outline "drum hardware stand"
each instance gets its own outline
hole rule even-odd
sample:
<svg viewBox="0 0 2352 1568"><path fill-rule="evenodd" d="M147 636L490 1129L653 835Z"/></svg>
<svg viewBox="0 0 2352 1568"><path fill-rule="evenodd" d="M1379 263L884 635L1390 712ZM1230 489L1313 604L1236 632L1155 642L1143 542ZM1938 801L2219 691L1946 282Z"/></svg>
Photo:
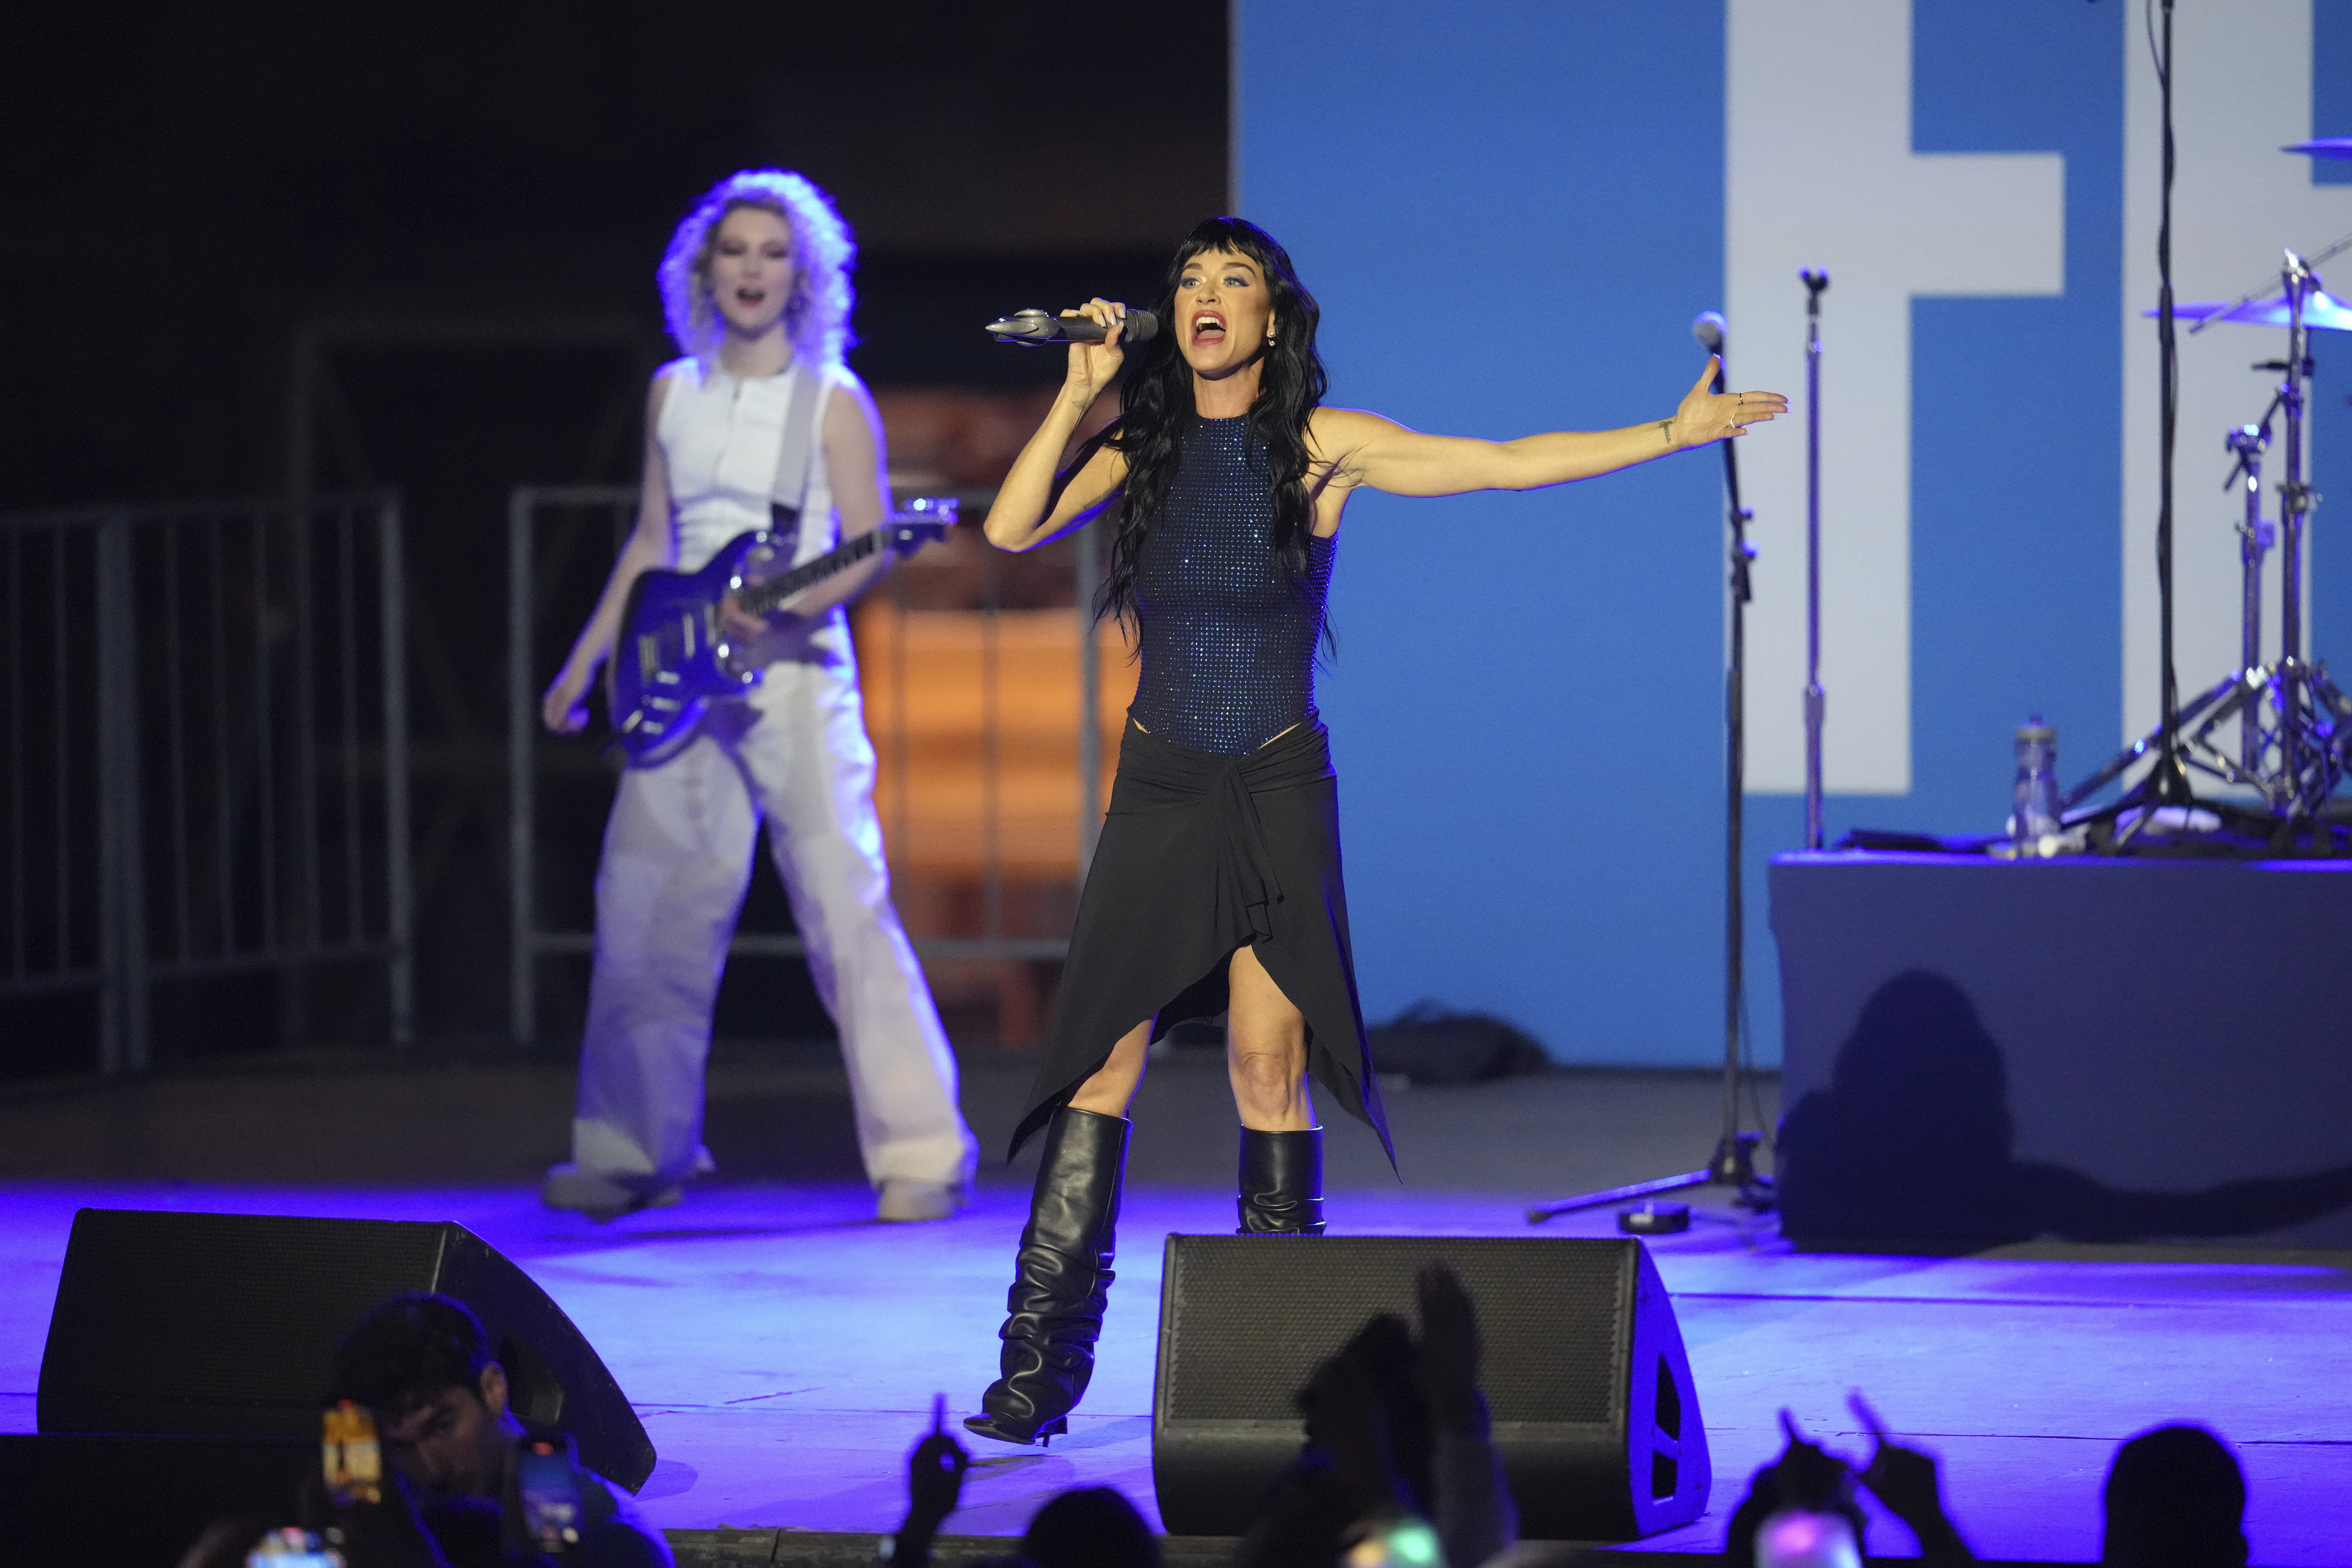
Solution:
<svg viewBox="0 0 2352 1568"><path fill-rule="evenodd" d="M2225 438L2225 446L2238 459L2224 484L2225 491L2244 479L2245 519L2237 526L2241 542L2242 583L2242 622L2241 674L2262 666L2262 574L2264 556L2276 541L2275 526L2261 517L2261 455L2270 443L2272 419L2278 406L2276 398L2260 424L2234 427ZM2242 721L2240 765L2249 775L2259 770L2263 749L2256 722L2250 715Z"/></svg>
<svg viewBox="0 0 2352 1568"><path fill-rule="evenodd" d="M1738 1205L1762 1214L1776 1207L1772 1179L1755 1171L1755 1156L1764 1134L1740 1128L1741 1051L1744 1003L1744 906L1743 876L1746 608L1752 596L1750 568L1757 552L1745 535L1753 512L1741 504L1735 441L1722 440L1728 524L1728 615L1726 686L1727 787L1725 1044L1722 1131L1706 1168L1534 1205L1525 1212L1531 1226L1576 1210L1633 1201L1695 1186L1716 1184L1735 1188ZM1663 1211L1646 1204L1630 1230L1643 1235L1686 1229L1687 1212L1675 1205ZM1717 346L1718 367L1712 389L1719 395L1727 389L1727 367ZM1809 352L1817 353L1817 337L1809 327ZM1826 275L1816 287L1808 275L1815 303ZM1818 847L1818 809L1811 815Z"/></svg>
<svg viewBox="0 0 2352 1568"><path fill-rule="evenodd" d="M2178 713L2174 752L2180 763L2223 784L2259 791L2271 819L2273 847L2283 851L2306 828L2323 850L2333 845L2328 827L2317 820L2352 764L2352 702L2304 652L2302 605L2305 522L2321 497L2305 481L2305 416L2307 384L2316 366L2309 352L2304 306L2321 288L2309 264L2290 250L2282 271L2289 334L2288 357L2252 367L2284 376L2262 423L2232 430L2226 444L2239 458L2226 485L2245 484L2246 519L2240 524L2242 565L2242 667ZM2283 594L2280 657L2268 664L2262 661L2261 574L2273 536L2280 547ZM2284 413L2284 424L2280 524L2275 530L2260 517L2261 454L2268 444L2272 418ZM2123 751L2061 802L2071 809L2159 745L2161 729ZM2148 803L2151 778L2103 816ZM2217 734L2233 719L2239 725L2234 754ZM2123 841L2149 817L2145 814L2117 841Z"/></svg>

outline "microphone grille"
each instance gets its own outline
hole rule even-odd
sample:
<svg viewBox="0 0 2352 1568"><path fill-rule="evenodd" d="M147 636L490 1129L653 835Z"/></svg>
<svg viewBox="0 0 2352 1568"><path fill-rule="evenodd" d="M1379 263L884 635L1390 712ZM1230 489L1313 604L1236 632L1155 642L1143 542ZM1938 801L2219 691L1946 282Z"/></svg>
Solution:
<svg viewBox="0 0 2352 1568"><path fill-rule="evenodd" d="M1720 312L1710 310L1700 313L1692 323L1692 334L1698 342L1711 351L1719 351L1724 342L1726 320Z"/></svg>

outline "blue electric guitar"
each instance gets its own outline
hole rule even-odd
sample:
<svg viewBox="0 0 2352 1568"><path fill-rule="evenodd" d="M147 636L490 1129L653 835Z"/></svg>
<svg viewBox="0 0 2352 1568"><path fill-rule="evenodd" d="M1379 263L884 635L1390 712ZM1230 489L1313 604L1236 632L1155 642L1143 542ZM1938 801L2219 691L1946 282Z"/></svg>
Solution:
<svg viewBox="0 0 2352 1568"><path fill-rule="evenodd" d="M765 529L739 534L698 573L647 570L634 584L611 664L610 705L618 742L632 764L659 763L684 745L713 700L740 695L758 683L761 672L719 623L719 605L731 592L746 614L764 617L792 597L887 547L903 555L943 536L959 517L953 498L917 498L876 529L780 575L758 580L750 574L762 557L789 556L790 536Z"/></svg>

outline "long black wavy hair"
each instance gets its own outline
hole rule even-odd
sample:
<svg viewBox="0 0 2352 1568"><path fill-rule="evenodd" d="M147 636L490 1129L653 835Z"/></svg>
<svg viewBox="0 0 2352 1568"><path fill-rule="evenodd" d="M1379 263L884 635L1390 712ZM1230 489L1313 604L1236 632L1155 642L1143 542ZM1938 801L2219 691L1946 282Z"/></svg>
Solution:
<svg viewBox="0 0 2352 1568"><path fill-rule="evenodd" d="M1252 461L1264 461L1274 500L1273 550L1295 582L1305 576L1314 510L1304 482L1309 463L1305 438L1309 419L1328 391L1328 375L1315 346L1320 308L1300 282L1286 250L1261 227L1235 216L1213 216L1201 221L1177 247L1153 307L1162 325L1160 335L1130 350L1123 368L1122 413L1102 439L1127 457L1129 473L1097 612L1132 625L1138 611L1136 583L1142 545L1177 468L1180 432L1195 409L1192 373L1178 349L1177 288L1190 262L1203 253L1224 250L1255 262L1271 294L1276 340L1264 350L1259 392L1247 415Z"/></svg>

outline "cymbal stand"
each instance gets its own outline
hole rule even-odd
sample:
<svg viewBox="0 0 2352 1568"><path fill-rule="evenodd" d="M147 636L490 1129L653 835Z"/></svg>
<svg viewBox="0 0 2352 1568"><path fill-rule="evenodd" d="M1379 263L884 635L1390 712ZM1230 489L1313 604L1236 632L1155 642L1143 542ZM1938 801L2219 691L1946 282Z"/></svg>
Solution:
<svg viewBox="0 0 2352 1568"><path fill-rule="evenodd" d="M2242 641L2240 676L2261 668L2263 663L2262 642L2262 581L2263 562L2277 535L2274 526L2261 517L2261 457L2270 443L2272 416L2278 406L2275 401L2260 424L2234 427L2224 439L2226 447L2238 459L2223 488L2236 487L2243 478L2245 519L2239 526L2242 570ZM2251 775L2260 768L2263 750L2260 725L2254 717L2247 714L2241 719L2241 767Z"/></svg>
<svg viewBox="0 0 2352 1568"><path fill-rule="evenodd" d="M2317 498L2303 479L2305 384L2315 370L2309 354L2303 310L2309 296L2320 289L2318 277L2300 257L2288 250L2282 276L2289 308L2289 342L2279 394L2284 422L2284 470L2281 488L2282 645L2277 679L2278 742L2283 776L2290 790L2287 803L2307 816L2323 806L2336 779L2329 769L2315 800L2304 801L2305 763L2330 752L2325 737L2306 733L2305 721L2312 676L2304 664L2302 614L2305 521Z"/></svg>
<svg viewBox="0 0 2352 1568"><path fill-rule="evenodd" d="M2308 263L2290 250L2281 275L2288 310L2289 354L2254 368L2283 374L2276 395L2262 424L2232 431L2228 445L2240 458L2228 483L2245 476L2248 517L2242 526L2242 668L2180 710L2177 755L2181 764L2221 783L2259 792L2275 823L2272 839L2282 850L2318 817L2352 765L2352 702L2305 653L2302 607L2304 544L2307 520L2320 498L2305 479L2305 415L2307 385L2315 367L2308 348L2305 305L2322 285ZM2261 662L2260 577L2271 528L2259 516L2260 458L2273 414L2284 415L2279 543L2282 573L2281 650L2276 661ZM2159 730L2127 748L2063 799L2063 807L2073 808L2150 752L2162 735ZM2222 742L2221 732L2234 719L2240 728L2235 753ZM2323 848L2333 843L2323 826L2315 840Z"/></svg>

